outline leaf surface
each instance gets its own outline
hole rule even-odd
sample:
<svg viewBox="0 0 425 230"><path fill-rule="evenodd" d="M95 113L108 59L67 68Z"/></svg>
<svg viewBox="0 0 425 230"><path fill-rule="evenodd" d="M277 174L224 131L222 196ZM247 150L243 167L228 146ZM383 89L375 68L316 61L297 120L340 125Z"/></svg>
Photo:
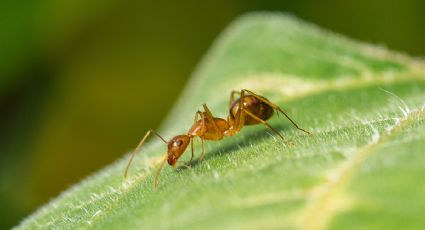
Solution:
<svg viewBox="0 0 425 230"><path fill-rule="evenodd" d="M199 66L160 131L167 138L187 132L193 122L195 112L206 102L216 117L227 117L230 91L246 88L263 95L283 108L300 126L313 132L315 136L309 136L295 129L281 116L271 118L270 123L295 145L287 146L263 126L246 127L239 134L218 142L206 142L206 155L203 161L193 161L191 169L166 167L160 176L158 192L153 191L153 175L167 147L158 139L152 138L142 149L131 168L128 180L122 178L128 155L66 191L23 221L17 229L223 229L295 228L300 229L361 229L373 227L383 229L409 229L425 227L425 187L423 180L425 173L425 66L423 62L382 48L359 43L283 14L256 13L244 16L233 23L223 32ZM186 151L185 159L190 158L190 150ZM200 141L195 150L200 154Z"/></svg>

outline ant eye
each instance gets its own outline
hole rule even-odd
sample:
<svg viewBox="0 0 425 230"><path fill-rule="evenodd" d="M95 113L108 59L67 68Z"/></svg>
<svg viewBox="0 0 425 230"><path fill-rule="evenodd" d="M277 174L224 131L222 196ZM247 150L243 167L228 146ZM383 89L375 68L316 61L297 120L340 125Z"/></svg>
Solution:
<svg viewBox="0 0 425 230"><path fill-rule="evenodd" d="M182 145L183 143L183 141L182 140L178 140L174 142L173 145L173 146L177 147Z"/></svg>

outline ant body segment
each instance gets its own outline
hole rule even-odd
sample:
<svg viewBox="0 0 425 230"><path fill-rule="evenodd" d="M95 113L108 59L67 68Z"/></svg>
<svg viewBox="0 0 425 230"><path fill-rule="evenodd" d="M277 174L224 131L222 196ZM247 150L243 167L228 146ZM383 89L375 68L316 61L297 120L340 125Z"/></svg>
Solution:
<svg viewBox="0 0 425 230"><path fill-rule="evenodd" d="M311 133L301 128L278 106L271 102L266 98L246 89L239 91L232 91L230 96L229 113L227 120L225 119L214 117L206 105L207 104L203 104L204 113L198 110L195 114L194 123L187 134L177 135L167 142L164 138L152 129L147 132L134 151L130 158L125 170L124 177L127 177L128 170L135 156L140 149L147 138L152 133L159 137L168 147L167 154L161 162L154 180L154 189L156 190L160 173L166 161L171 166L175 166L179 159L185 151L190 142L192 155L189 161L190 163L194 156L194 148L193 141L195 137L201 138L202 151L199 159L202 160L204 155L204 140L218 141L227 136L232 136L239 132L245 125L250 125L263 124L285 141L284 137L266 122L270 119L275 111L282 114L298 129L308 134L312 135ZM234 99L235 94L239 94L239 98Z"/></svg>

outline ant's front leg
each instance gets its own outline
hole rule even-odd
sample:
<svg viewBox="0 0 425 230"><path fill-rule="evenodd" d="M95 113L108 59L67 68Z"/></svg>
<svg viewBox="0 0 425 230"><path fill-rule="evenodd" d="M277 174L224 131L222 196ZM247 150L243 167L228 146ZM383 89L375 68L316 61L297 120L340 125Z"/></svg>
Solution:
<svg viewBox="0 0 425 230"><path fill-rule="evenodd" d="M204 157L204 151L205 153L204 148L204 138L203 137L199 137L201 138L202 151L200 156L199 159L201 161L202 161Z"/></svg>
<svg viewBox="0 0 425 230"><path fill-rule="evenodd" d="M194 157L194 147L193 138L191 138L191 157L189 161L189 165L190 164Z"/></svg>
<svg viewBox="0 0 425 230"><path fill-rule="evenodd" d="M202 161L204 156L204 134L207 130L206 124L205 121L205 113L201 113L202 120L201 124L203 132L202 136L200 136L201 140L202 150L201 154L199 158L200 161Z"/></svg>
<svg viewBox="0 0 425 230"><path fill-rule="evenodd" d="M200 115L202 120L201 122L204 123L204 118L203 113L198 110L195 114L194 123L198 122L199 118ZM189 161L190 164L194 157L194 141L192 136L191 141L191 157ZM202 126L204 126L203 124Z"/></svg>

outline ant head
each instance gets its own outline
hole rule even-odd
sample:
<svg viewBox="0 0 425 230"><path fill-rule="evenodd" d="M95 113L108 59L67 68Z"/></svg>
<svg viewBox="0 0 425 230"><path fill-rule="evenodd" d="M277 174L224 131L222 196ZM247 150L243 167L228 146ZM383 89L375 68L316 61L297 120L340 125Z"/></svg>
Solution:
<svg viewBox="0 0 425 230"><path fill-rule="evenodd" d="M182 154L183 154L187 147L190 141L190 136L186 135L178 135L171 139L168 143L168 156L167 160L169 165L174 166L177 161Z"/></svg>

